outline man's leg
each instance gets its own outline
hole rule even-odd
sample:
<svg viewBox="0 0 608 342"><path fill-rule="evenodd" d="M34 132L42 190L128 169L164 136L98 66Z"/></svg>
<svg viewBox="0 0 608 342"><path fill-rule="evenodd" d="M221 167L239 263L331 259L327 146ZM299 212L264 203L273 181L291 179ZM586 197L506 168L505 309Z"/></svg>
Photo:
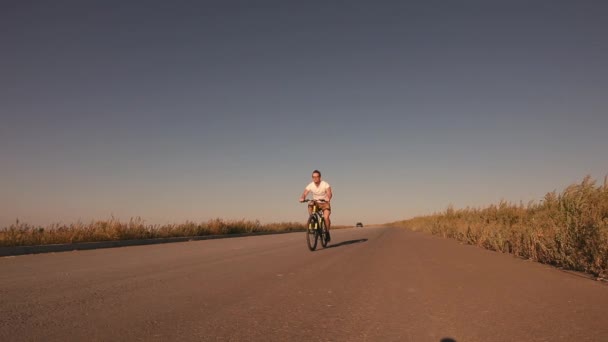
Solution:
<svg viewBox="0 0 608 342"><path fill-rule="evenodd" d="M331 224L330 217L331 211L327 209L326 208L323 212L324 219L326 224L327 233L326 238L326 242L330 242L331 238L330 230Z"/></svg>
<svg viewBox="0 0 608 342"><path fill-rule="evenodd" d="M326 224L327 230L329 231L331 226L331 222L330 218L331 212L330 210L325 210L324 209L323 214Z"/></svg>

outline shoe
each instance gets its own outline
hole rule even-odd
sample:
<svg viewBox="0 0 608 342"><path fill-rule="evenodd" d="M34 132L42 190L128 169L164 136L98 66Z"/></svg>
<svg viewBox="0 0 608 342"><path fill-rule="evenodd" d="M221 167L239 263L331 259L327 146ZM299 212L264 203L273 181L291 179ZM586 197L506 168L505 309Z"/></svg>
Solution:
<svg viewBox="0 0 608 342"><path fill-rule="evenodd" d="M329 231L326 233L326 243L330 242L331 241L331 237Z"/></svg>

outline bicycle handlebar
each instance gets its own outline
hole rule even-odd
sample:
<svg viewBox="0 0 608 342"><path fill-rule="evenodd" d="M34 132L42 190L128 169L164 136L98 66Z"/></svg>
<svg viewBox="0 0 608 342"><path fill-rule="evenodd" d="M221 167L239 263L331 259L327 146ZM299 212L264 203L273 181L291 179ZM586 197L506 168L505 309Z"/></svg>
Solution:
<svg viewBox="0 0 608 342"><path fill-rule="evenodd" d="M303 203L308 202L313 202L315 201L324 203L328 201L321 199L317 200L311 199L306 199L302 201L299 202Z"/></svg>

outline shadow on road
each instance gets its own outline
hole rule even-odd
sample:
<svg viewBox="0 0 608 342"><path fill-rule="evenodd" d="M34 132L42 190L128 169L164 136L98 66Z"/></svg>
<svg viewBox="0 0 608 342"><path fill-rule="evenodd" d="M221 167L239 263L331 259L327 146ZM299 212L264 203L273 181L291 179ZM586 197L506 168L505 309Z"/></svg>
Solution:
<svg viewBox="0 0 608 342"><path fill-rule="evenodd" d="M450 338L443 338L439 341L442 342L458 342L454 339Z"/></svg>
<svg viewBox="0 0 608 342"><path fill-rule="evenodd" d="M325 248L333 248L342 246L347 245L353 244L366 242L369 239L365 238L363 239L351 240L345 241L335 244L330 245Z"/></svg>

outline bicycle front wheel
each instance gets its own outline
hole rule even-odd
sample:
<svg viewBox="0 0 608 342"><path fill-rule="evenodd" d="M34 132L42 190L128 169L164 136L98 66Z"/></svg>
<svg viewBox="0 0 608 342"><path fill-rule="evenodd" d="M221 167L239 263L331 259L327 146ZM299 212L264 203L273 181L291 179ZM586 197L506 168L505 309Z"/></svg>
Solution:
<svg viewBox="0 0 608 342"><path fill-rule="evenodd" d="M319 229L317 219L313 216L311 216L308 222L308 226L307 228L306 235L307 243L309 250L313 251L316 249L319 237L318 230Z"/></svg>

